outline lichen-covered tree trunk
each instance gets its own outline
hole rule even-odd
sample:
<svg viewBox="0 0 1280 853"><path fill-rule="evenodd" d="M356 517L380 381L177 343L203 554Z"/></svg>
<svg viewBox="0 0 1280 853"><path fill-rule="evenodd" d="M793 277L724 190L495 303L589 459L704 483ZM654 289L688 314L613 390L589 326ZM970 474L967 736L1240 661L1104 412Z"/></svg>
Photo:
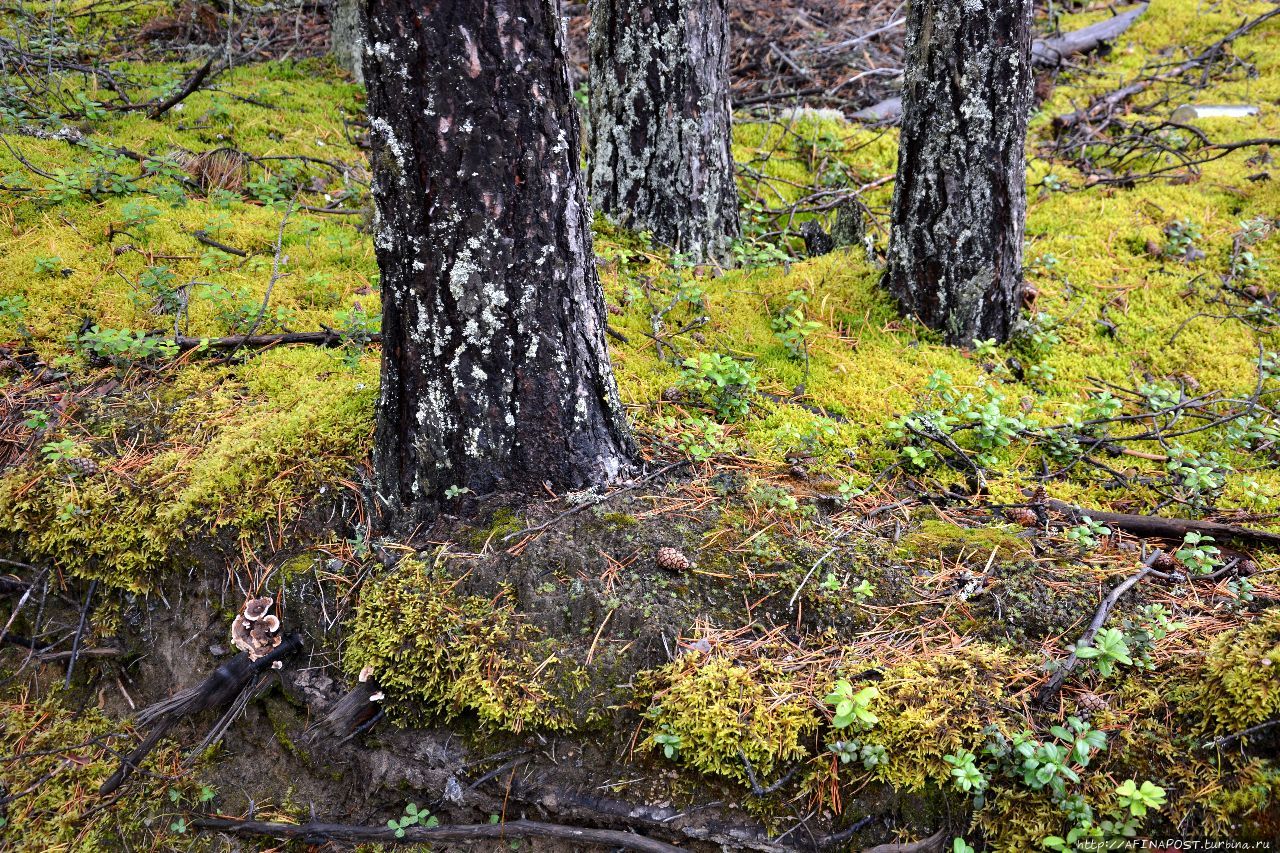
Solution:
<svg viewBox="0 0 1280 853"><path fill-rule="evenodd" d="M568 81L556 0L366 0L366 65L378 221L375 245L383 286L383 356L374 459L378 493L397 526L423 519L463 489L474 495L541 492L544 482L558 488L581 488L613 480L628 469L633 450L605 345L605 310L593 259L588 208L579 167L578 117Z"/></svg>
<svg viewBox="0 0 1280 853"><path fill-rule="evenodd" d="M363 24L360 18L362 0L334 0L331 9L330 52L341 67L351 73L357 82L363 83L362 47L363 43Z"/></svg>
<svg viewBox="0 0 1280 853"><path fill-rule="evenodd" d="M590 55L590 188L595 207L613 221L630 228L650 231L656 239L699 261L724 255L739 231L738 202L730 146L731 108L728 78L728 23L724 0L591 0Z"/></svg>
<svg viewBox="0 0 1280 853"><path fill-rule="evenodd" d="M1030 56L1033 0L914 0L909 4L902 120L886 284L906 313L919 317L926 325L943 331L948 344L969 345L976 339L1006 340L1014 329L1020 306L1025 208L1025 138L1032 91Z"/></svg>

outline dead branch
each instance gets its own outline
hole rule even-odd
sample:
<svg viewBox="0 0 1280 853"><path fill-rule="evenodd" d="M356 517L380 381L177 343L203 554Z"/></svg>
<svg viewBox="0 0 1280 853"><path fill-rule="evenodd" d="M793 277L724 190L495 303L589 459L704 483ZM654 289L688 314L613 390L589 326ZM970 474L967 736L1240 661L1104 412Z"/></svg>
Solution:
<svg viewBox="0 0 1280 853"><path fill-rule="evenodd" d="M1055 130L1060 133L1081 124L1110 114L1118 107L1156 83L1174 80L1216 58L1227 45L1245 35L1263 23L1280 14L1280 6L1272 10L1246 22L1197 55L1165 72L1136 80L1130 84L1094 99L1087 106L1068 114L1055 117L1053 123Z"/></svg>
<svg viewBox="0 0 1280 853"><path fill-rule="evenodd" d="M266 836L281 839L300 839L313 843L331 840L388 844L422 844L445 841L474 841L482 839L547 838L643 853L682 853L681 848L631 832L580 827L525 820L519 820L503 823L404 828L399 836L392 828L313 822L300 825L219 818L200 818L191 822L192 827L240 835Z"/></svg>
<svg viewBox="0 0 1280 853"><path fill-rule="evenodd" d="M1066 679L1079 661L1076 650L1090 644L1105 622L1110 612L1121 597L1131 588L1152 572L1154 564L1164 553L1157 548L1143 562L1142 568L1113 588L1102 601L1088 627L1076 643L1069 657L1055 673L1037 696L1039 704L1046 705L1056 697Z"/></svg>
<svg viewBox="0 0 1280 853"><path fill-rule="evenodd" d="M1050 499L1044 503L1047 507L1073 519L1087 516L1096 521L1117 527L1137 536L1163 539L1180 542L1189 531L1212 536L1220 540L1230 540L1258 545L1280 546L1280 534L1218 522L1110 512L1101 510L1089 510L1059 501Z"/></svg>
<svg viewBox="0 0 1280 853"><path fill-rule="evenodd" d="M879 845L863 850L862 853L936 853L944 849L947 834L944 828L933 835L915 842L896 842Z"/></svg>
<svg viewBox="0 0 1280 853"><path fill-rule="evenodd" d="M171 96L155 105L148 114L149 118L155 120L198 90L212 69L215 58L211 57L187 80L185 85Z"/></svg>
<svg viewBox="0 0 1280 853"><path fill-rule="evenodd" d="M1136 20L1147 9L1148 3L1143 3L1127 11L1100 22L1048 39L1037 39L1032 46L1032 64L1054 67L1060 65L1064 59L1096 50L1105 43L1114 40L1128 30Z"/></svg>
<svg viewBox="0 0 1280 853"><path fill-rule="evenodd" d="M236 349L242 347L254 349L289 344L305 344L332 347L341 345L353 338L331 329L315 332L297 332L251 335L242 335L214 338L203 338L187 336L178 336L174 342L181 351L205 349L216 350ZM381 343L381 333L370 333L359 337L364 341L371 343Z"/></svg>

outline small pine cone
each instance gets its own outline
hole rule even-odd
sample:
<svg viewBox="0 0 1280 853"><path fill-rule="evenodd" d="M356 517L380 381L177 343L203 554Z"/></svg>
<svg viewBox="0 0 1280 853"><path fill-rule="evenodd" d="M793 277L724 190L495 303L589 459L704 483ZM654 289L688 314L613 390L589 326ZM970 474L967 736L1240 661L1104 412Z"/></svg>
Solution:
<svg viewBox="0 0 1280 853"><path fill-rule="evenodd" d="M1005 510L1005 515L1011 521L1027 528L1036 527L1039 522L1037 515L1034 510L1026 507L1016 507Z"/></svg>
<svg viewBox="0 0 1280 853"><path fill-rule="evenodd" d="M701 332L692 332L691 337L697 344L701 345L705 345L707 339L705 335Z"/></svg>
<svg viewBox="0 0 1280 853"><path fill-rule="evenodd" d="M1172 572L1177 568L1178 562L1173 556L1162 551L1151 563L1151 568L1156 571L1163 573L1168 573Z"/></svg>
<svg viewBox="0 0 1280 853"><path fill-rule="evenodd" d="M606 303L606 308L609 314L615 316L619 316L624 313L624 309L621 307L612 303Z"/></svg>
<svg viewBox="0 0 1280 853"><path fill-rule="evenodd" d="M90 458L83 458L77 457L66 460L69 467L74 471L82 475L87 476L93 475L99 472L100 468L99 464L94 460Z"/></svg>
<svg viewBox="0 0 1280 853"><path fill-rule="evenodd" d="M678 402L684 398L681 390L673 386L665 389L662 394L662 399L667 402Z"/></svg>
<svg viewBox="0 0 1280 853"><path fill-rule="evenodd" d="M1105 699L1093 692L1086 691L1077 697L1077 706L1080 711L1085 714L1106 710L1109 706Z"/></svg>
<svg viewBox="0 0 1280 853"><path fill-rule="evenodd" d="M688 569L694 564L688 558L679 551L670 547L661 547L656 554L656 563L661 568L670 571L683 571Z"/></svg>

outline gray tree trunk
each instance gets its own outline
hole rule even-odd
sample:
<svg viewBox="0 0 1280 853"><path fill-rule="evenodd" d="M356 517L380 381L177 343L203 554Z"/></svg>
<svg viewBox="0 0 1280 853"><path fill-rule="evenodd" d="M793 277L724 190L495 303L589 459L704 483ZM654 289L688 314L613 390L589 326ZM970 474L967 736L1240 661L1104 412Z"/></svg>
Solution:
<svg viewBox="0 0 1280 853"><path fill-rule="evenodd" d="M605 342L605 312L591 247L589 212L580 172L578 119L567 76L556 0L452 0L368 0L366 66L378 220L375 246L383 287L383 361L375 440L374 468L379 495L398 527L427 518L461 488L472 494L541 493L544 485L574 489L605 483L628 471L634 450L611 370Z"/></svg>
<svg viewBox="0 0 1280 853"><path fill-rule="evenodd" d="M341 67L351 73L358 84L363 82L363 24L361 17L362 0L334 0L331 10L331 38L330 51Z"/></svg>
<svg viewBox="0 0 1280 853"><path fill-rule="evenodd" d="M1031 61L1033 0L914 0L909 4L900 146L892 213L892 226L885 283L906 313L943 332L948 343L968 346L976 339L1007 340L1017 323L1022 285L1022 247L1025 213L1025 137L1032 95Z"/></svg>
<svg viewBox="0 0 1280 853"><path fill-rule="evenodd" d="M651 231L655 239L699 261L724 255L739 231L738 202L730 144L731 110L728 75L728 23L724 0L591 0L590 57L590 187L595 208L626 228Z"/></svg>

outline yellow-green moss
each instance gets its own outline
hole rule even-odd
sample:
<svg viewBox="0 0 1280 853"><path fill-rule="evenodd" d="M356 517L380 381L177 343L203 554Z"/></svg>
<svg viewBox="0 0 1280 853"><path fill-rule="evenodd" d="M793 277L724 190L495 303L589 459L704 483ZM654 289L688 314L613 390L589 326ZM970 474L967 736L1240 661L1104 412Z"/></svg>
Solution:
<svg viewBox="0 0 1280 853"><path fill-rule="evenodd" d="M980 641L960 647L935 652L886 670L877 685L881 694L871 707L880 720L863 738L865 742L884 746L888 762L878 770L878 777L900 788L919 789L930 783L945 783L951 770L942 757L964 747L975 752L984 740L982 728L1011 718L1009 712L1002 707L1032 671L1032 663L1013 652Z"/></svg>
<svg viewBox="0 0 1280 853"><path fill-rule="evenodd" d="M238 367L187 366L161 393L165 414L138 414L167 441L139 465L124 465L103 453L131 454L147 447L103 442L99 473L74 479L55 465L26 466L0 480L0 532L13 537L21 551L32 558L48 558L65 570L129 589L147 588L151 573L179 553L194 531L231 527L247 535L265 521L292 520L320 489L335 489L366 453L371 436L377 365L372 357L348 367L337 354L319 348L271 350Z"/></svg>
<svg viewBox="0 0 1280 853"><path fill-rule="evenodd" d="M1184 687L1179 709L1199 730L1217 735L1236 732L1280 715L1280 610L1274 609L1259 614L1254 623L1244 628L1225 632L1212 640L1205 651L1203 663Z"/></svg>
<svg viewBox="0 0 1280 853"><path fill-rule="evenodd" d="M994 555L994 560L1001 563L1029 559L1033 552L1029 540L1020 535L1023 531L1011 525L992 525L977 527L964 527L937 519L927 519L899 542L898 555L906 559L936 559L940 556L946 560L984 563Z"/></svg>
<svg viewBox="0 0 1280 853"><path fill-rule="evenodd" d="M776 663L764 660L747 667L720 655L689 654L655 672L656 686L649 715L653 722L653 733L674 735L679 738L678 761L705 773L719 775L745 783L749 778L741 756L745 753L758 778L769 774L779 763L809 755L807 737L817 730L820 721L813 698L798 689L795 678ZM646 746L661 750L661 745L650 738Z"/></svg>
<svg viewBox="0 0 1280 853"><path fill-rule="evenodd" d="M114 725L91 706L74 713L53 699L29 702L15 696L0 703L0 776L7 802L2 812L6 822L0 829L0 846L15 853L75 853L104 850L169 851L201 848L199 840L171 833L169 826L181 810L193 805L200 788L179 774L179 753L164 744L147 759L146 768L165 774L178 774L171 781L141 773L122 789L112 808L103 810L96 790L118 766L117 750L128 742L111 740ZM179 796L176 806L170 790Z"/></svg>
<svg viewBox="0 0 1280 853"><path fill-rule="evenodd" d="M486 727L516 731L529 726L563 730L573 727L571 718L563 703L564 694L550 687L567 673L555 653L547 653L538 630L520 619L506 590L491 598L457 593L457 581L413 559L404 559L390 575L370 581L362 592L356 614L350 625L344 663L353 674L368 666L388 696L388 709L401 720L420 720L432 713L449 719L470 711Z"/></svg>

